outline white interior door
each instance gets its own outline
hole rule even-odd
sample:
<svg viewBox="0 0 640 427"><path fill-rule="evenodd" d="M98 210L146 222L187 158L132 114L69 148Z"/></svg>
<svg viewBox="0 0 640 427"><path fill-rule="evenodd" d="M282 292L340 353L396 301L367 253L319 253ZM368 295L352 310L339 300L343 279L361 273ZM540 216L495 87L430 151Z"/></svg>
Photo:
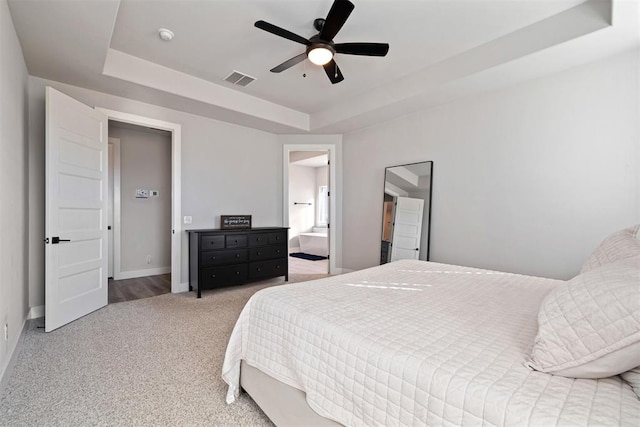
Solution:
<svg viewBox="0 0 640 427"><path fill-rule="evenodd" d="M395 211L395 215L392 234L391 255L391 261L395 261L401 259L418 259L420 251L421 233L424 208L424 200L415 198L401 197L397 197Z"/></svg>
<svg viewBox="0 0 640 427"><path fill-rule="evenodd" d="M106 305L108 300L107 277L107 164L108 160L107 145L108 124L106 115L47 86L46 91L46 155L45 230L47 240L45 254L45 331L49 332Z"/></svg>

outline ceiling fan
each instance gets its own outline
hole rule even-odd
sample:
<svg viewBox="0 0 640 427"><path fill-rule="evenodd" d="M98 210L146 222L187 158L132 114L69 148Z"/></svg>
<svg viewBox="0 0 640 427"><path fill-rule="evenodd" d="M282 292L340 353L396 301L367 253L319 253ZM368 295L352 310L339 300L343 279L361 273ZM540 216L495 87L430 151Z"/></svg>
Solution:
<svg viewBox="0 0 640 427"><path fill-rule="evenodd" d="M322 66L332 84L340 83L344 78L334 59L335 53L354 55L384 57L388 52L390 46L386 43L334 43L333 40L355 7L349 0L335 0L325 19L319 18L314 20L314 27L319 33L308 39L277 26L261 20L255 22L255 26L260 29L306 46L305 52L292 58L273 68L269 71L276 73L281 72L301 62L307 58L313 63Z"/></svg>

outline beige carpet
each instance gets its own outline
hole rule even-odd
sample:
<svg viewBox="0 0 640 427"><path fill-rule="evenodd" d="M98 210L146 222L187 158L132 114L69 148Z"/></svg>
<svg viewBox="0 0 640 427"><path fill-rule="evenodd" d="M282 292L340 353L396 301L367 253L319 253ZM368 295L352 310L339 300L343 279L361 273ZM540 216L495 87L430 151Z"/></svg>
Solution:
<svg viewBox="0 0 640 427"><path fill-rule="evenodd" d="M193 293L170 294L139 300L113 304L48 334L41 329L43 318L29 322L20 346L17 361L4 393L0 397L0 426L189 426L272 425L253 401L245 393L233 406L225 403L226 386L220 376L223 357L230 333L243 306L253 293L266 287L285 284L282 278L251 284L204 292L202 299L196 299ZM290 283L322 277L327 275L290 275Z"/></svg>

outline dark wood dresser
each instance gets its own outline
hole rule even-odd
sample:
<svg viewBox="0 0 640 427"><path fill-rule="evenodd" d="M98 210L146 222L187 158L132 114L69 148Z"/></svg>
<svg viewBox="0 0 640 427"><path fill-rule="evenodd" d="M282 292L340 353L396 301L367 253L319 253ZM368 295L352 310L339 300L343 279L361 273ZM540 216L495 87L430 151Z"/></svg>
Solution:
<svg viewBox="0 0 640 427"><path fill-rule="evenodd" d="M251 281L283 276L288 280L288 255L287 251L288 229L281 227L265 227L239 230L206 229L186 230L189 234L189 274L190 290L195 290L199 299L203 290L225 286L242 284Z"/></svg>

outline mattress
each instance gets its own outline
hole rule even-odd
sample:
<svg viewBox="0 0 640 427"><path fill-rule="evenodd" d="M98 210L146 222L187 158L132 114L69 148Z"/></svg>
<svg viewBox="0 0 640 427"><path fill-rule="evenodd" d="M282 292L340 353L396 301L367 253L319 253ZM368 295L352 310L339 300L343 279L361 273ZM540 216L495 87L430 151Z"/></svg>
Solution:
<svg viewBox="0 0 640 427"><path fill-rule="evenodd" d="M308 405L320 415L345 425L637 425L640 420L640 402L628 385L617 376L598 380L566 378L533 371L523 365L537 330L537 312L542 299L561 281L413 260L404 260L357 272L315 281L269 288L256 293L245 306L233 330L223 364L223 379L229 384L227 402L232 403L238 395L241 360L282 382L305 392Z"/></svg>

